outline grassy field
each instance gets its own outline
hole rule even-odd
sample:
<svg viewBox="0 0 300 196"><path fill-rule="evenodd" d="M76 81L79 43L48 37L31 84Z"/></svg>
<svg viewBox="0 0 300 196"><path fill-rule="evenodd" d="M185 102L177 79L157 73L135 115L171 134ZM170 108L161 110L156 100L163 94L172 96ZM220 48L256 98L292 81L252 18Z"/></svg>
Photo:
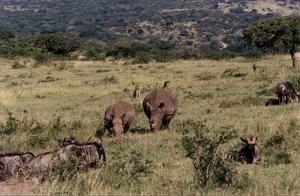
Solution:
<svg viewBox="0 0 300 196"><path fill-rule="evenodd" d="M53 136L66 137L72 134L80 141L87 141L91 136L93 141L98 141L97 130L102 129L104 113L107 106L117 100L121 99L134 105L136 116L129 133L116 138L106 138L103 143L107 156L107 163L96 169L69 177L61 178L50 172L39 185L21 194L101 194L208 194L217 195L226 194L276 195L291 194L300 194L300 172L296 169L299 164L299 116L300 105L293 102L287 105L265 105L271 100L276 98L275 87L279 82L294 81L299 75L299 69L292 69L290 56L267 56L257 61L257 71L253 72L252 65L254 61L241 58L224 61L201 60L197 61L180 61L165 63L137 64L133 65L120 62L116 64L111 62L71 61L53 62L49 64L35 67L35 61L28 59L17 60L26 67L19 69L12 69L12 65L17 62L1 58L0 71L0 109L1 137L0 148L7 152L28 151L37 154L58 149L57 143L53 140ZM183 132L193 137L197 122L204 123L217 137L220 132L236 131L236 137L223 145L218 151L225 157L231 149L241 145L239 138L245 135L254 134L258 136L258 147L262 150L262 165L244 165L231 163L239 176L246 176L234 185L218 187L212 186L197 188L194 169L191 159L187 157L182 144ZM179 105L178 113L171 122L170 129L154 133L148 132L149 126L148 120L143 112L141 104L144 97L155 88L161 87L166 80L171 81L171 92L178 97ZM130 97L135 86L141 87L141 99L132 101ZM20 193L16 190L10 194ZM14 129L13 124L19 125ZM20 177L19 182L25 181Z"/></svg>

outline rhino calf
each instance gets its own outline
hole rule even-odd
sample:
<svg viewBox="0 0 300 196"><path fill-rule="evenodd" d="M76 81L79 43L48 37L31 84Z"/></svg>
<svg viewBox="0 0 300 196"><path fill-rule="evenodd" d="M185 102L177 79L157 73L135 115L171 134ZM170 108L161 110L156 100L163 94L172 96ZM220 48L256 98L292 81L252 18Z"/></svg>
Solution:
<svg viewBox="0 0 300 196"><path fill-rule="evenodd" d="M150 128L153 131L155 131L166 128L167 129L169 128L169 124L172 119L175 115L178 107L178 102L175 96L170 93L169 91L162 89L156 89L145 97L143 101L143 108L145 113L149 120Z"/></svg>
<svg viewBox="0 0 300 196"><path fill-rule="evenodd" d="M120 100L108 106L106 110L105 109L104 124L105 130L101 138L102 138L106 137L109 133L109 129L113 129L115 133L115 135L118 135L122 133L126 133L130 128L131 123L134 119L135 113L133 106L125 101Z"/></svg>

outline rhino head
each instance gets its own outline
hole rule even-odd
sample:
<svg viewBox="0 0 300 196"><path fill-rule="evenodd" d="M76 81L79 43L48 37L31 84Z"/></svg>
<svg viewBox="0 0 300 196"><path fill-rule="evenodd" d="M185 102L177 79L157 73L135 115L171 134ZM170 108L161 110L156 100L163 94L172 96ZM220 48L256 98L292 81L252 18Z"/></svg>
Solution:
<svg viewBox="0 0 300 196"><path fill-rule="evenodd" d="M162 102L156 107L153 106L148 102L146 103L150 110L151 115L149 119L150 127L152 131L156 131L161 129L163 124L162 125L162 120L164 116L164 102Z"/></svg>
<svg viewBox="0 0 300 196"><path fill-rule="evenodd" d="M115 132L117 135L123 133L124 131L124 125L126 114L124 114L120 117L122 118L118 118L113 115L111 115L112 122L113 128Z"/></svg>

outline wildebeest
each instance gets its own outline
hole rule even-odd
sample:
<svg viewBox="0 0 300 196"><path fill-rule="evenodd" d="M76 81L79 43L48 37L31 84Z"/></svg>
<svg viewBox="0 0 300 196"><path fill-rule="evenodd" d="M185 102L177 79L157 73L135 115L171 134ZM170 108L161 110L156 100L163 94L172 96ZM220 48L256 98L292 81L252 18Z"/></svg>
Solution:
<svg viewBox="0 0 300 196"><path fill-rule="evenodd" d="M171 120L175 115L178 107L178 102L175 96L170 93L169 91L162 89L156 89L145 97L143 101L143 108L145 113L149 120L150 127L152 131L155 131L166 128L167 129L169 128L169 124Z"/></svg>
<svg viewBox="0 0 300 196"><path fill-rule="evenodd" d="M55 152L45 152L47 153L43 153L36 156L28 163L28 167L31 169L35 170L44 169L48 169L53 167L53 165L57 163L57 159L55 159Z"/></svg>
<svg viewBox="0 0 300 196"><path fill-rule="evenodd" d="M60 160L65 162L69 161L83 159L81 160L87 163L92 162L102 158L103 161L106 161L106 156L102 143L92 142L79 143L75 138L76 137L72 136L69 138L59 139L55 138L55 139L59 144L62 148L58 151L59 158Z"/></svg>
<svg viewBox="0 0 300 196"><path fill-rule="evenodd" d="M69 163L74 162L79 163L84 166L94 163L99 159L106 161L106 157L104 149L101 143L93 142L80 143L76 140L74 136L69 137L71 138L57 139L56 137L54 138L58 143L61 148L59 150L40 154L33 158L28 165L29 168L34 169L49 169L61 165L65 163Z"/></svg>
<svg viewBox="0 0 300 196"><path fill-rule="evenodd" d="M243 164L261 164L261 157L259 149L256 145L257 137L258 136L252 136L248 137L240 138L245 144L246 142L246 146L242 147L235 151L232 155L234 160L242 163Z"/></svg>
<svg viewBox="0 0 300 196"><path fill-rule="evenodd" d="M6 175L11 176L16 175L24 165L28 164L34 157L34 155L33 154L29 152L23 153L5 153L3 152L0 156L0 170L2 175Z"/></svg>
<svg viewBox="0 0 300 196"><path fill-rule="evenodd" d="M135 112L134 107L130 104L124 101L120 100L119 100L114 103L108 106L106 110L105 109L104 122L104 126L105 130L101 138L105 137L109 134L109 130L112 128L114 131L116 136L122 133L126 133L130 128L130 126L135 116Z"/></svg>
<svg viewBox="0 0 300 196"><path fill-rule="evenodd" d="M284 98L286 99L285 101L287 105L288 103L290 98L291 98L297 102L298 102L298 96L294 88L293 89L293 85L289 82L285 82L287 83L281 83L277 85L277 89L276 90L279 102L280 105L282 103Z"/></svg>

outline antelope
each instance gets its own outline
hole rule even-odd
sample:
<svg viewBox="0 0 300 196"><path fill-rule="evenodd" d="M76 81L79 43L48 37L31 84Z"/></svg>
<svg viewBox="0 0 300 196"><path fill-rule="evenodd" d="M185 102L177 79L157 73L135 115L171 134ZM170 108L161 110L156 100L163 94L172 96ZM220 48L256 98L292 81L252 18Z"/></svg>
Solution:
<svg viewBox="0 0 300 196"><path fill-rule="evenodd" d="M166 81L165 83L164 81L163 89L168 90L170 90L170 84L171 86L170 81Z"/></svg>
<svg viewBox="0 0 300 196"><path fill-rule="evenodd" d="M252 67L254 72L256 72L257 67L257 63L252 63Z"/></svg>
<svg viewBox="0 0 300 196"><path fill-rule="evenodd" d="M140 98L140 95L141 91L139 87L137 87L134 89L133 96L132 95L131 99L134 100L138 98Z"/></svg>

